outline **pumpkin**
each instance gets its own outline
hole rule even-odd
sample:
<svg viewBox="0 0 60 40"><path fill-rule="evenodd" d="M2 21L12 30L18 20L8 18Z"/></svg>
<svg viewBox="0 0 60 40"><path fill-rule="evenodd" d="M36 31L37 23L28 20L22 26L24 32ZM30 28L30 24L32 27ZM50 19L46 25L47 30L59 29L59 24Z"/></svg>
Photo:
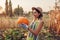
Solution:
<svg viewBox="0 0 60 40"><path fill-rule="evenodd" d="M25 23L23 24L29 25L29 20L25 17L22 17L18 18L18 19L17 23L20 24Z"/></svg>

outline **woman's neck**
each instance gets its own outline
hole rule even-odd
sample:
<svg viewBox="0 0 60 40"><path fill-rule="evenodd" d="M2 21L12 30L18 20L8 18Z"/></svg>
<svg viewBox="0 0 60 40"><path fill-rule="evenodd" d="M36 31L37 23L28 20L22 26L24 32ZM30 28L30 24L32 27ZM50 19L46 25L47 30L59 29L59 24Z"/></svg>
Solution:
<svg viewBox="0 0 60 40"><path fill-rule="evenodd" d="M38 18L34 18L34 21L38 20L36 19Z"/></svg>

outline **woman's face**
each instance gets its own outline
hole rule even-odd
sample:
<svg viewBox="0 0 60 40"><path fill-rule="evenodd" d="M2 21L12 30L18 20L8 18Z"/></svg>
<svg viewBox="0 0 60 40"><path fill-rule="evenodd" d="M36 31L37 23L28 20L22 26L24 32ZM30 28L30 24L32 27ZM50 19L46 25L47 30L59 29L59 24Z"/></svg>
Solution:
<svg viewBox="0 0 60 40"><path fill-rule="evenodd" d="M35 10L32 10L33 14L35 18L38 18L40 14Z"/></svg>

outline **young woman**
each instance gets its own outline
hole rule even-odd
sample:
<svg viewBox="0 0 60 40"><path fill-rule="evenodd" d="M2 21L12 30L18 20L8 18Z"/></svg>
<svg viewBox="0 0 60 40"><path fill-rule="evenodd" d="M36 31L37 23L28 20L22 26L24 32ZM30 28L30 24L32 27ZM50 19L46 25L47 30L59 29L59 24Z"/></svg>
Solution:
<svg viewBox="0 0 60 40"><path fill-rule="evenodd" d="M30 26L29 28L26 24L22 23L24 24L20 24L18 25L23 27L22 28L29 30L29 31L28 35L27 40L38 40L38 35L41 30L43 26L43 21L42 17L43 17L42 13L42 9L39 7L32 7L32 11L34 18L34 19L31 25Z"/></svg>

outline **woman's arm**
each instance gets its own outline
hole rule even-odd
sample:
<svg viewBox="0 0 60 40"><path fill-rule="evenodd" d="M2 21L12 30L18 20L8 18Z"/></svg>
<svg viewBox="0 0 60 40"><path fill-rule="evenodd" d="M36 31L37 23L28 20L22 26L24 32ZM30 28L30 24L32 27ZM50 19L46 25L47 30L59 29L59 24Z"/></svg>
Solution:
<svg viewBox="0 0 60 40"><path fill-rule="evenodd" d="M43 21L41 19L40 22L38 26L35 30L33 30L30 28L27 29L36 36L38 35L38 34L41 30L43 26Z"/></svg>

